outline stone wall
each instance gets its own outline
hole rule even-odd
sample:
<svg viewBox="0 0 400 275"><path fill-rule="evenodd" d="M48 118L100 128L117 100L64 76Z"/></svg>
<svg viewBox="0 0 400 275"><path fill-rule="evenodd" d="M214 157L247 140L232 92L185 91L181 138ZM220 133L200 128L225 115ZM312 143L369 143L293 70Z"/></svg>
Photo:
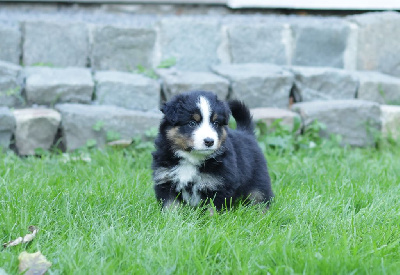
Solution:
<svg viewBox="0 0 400 275"><path fill-rule="evenodd" d="M373 143L373 132L380 131L385 134L399 135L400 114L400 81L400 14L395 12L381 12L339 17L247 14L183 15L178 16L153 14L137 15L88 10L77 11L61 10L31 12L24 10L0 8L0 132L0 146L7 148L13 142L21 155L33 154L35 148L47 149L55 142L60 132L65 150L72 150L87 145L104 146L109 140L128 139L158 125L161 115L158 110L161 102L181 92L189 90L212 90L224 99L237 98L243 100L251 107L256 118L268 121L279 118L290 122L294 116L301 116L304 128L317 119L328 126L323 135L342 134L344 143L363 147Z"/></svg>

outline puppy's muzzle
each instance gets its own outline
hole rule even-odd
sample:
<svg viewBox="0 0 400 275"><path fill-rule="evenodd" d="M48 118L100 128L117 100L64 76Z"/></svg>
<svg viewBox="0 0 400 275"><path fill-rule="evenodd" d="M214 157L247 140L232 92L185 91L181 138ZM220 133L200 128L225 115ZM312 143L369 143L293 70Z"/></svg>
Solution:
<svg viewBox="0 0 400 275"><path fill-rule="evenodd" d="M208 137L204 139L204 143L206 147L212 147L214 144L214 139Z"/></svg>

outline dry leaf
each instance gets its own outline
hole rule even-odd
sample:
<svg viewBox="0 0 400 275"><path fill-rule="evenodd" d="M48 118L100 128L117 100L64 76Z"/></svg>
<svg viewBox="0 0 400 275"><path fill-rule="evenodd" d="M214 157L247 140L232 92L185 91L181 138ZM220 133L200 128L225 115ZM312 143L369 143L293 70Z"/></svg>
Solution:
<svg viewBox="0 0 400 275"><path fill-rule="evenodd" d="M20 263L19 264L19 272L22 272L27 271L23 274L26 275L41 275L45 273L50 268L52 264L48 261L44 255L42 255L40 251L39 251L35 253L29 253L25 251L22 251L18 258Z"/></svg>
<svg viewBox="0 0 400 275"><path fill-rule="evenodd" d="M120 140L112 141L107 143L108 146L114 147L118 147L123 148L128 147L131 143L132 145L132 139L122 139Z"/></svg>
<svg viewBox="0 0 400 275"><path fill-rule="evenodd" d="M32 232L31 234L27 234L23 237L19 237L16 239L7 243L4 243L3 246L5 248L15 246L22 243L26 243L32 241L36 235L39 229L36 227L31 225L28 229L31 233Z"/></svg>

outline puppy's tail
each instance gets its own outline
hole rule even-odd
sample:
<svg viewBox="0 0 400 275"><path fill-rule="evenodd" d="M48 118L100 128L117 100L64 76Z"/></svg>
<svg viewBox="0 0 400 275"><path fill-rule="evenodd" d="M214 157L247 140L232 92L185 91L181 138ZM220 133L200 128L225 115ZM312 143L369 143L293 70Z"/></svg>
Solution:
<svg viewBox="0 0 400 275"><path fill-rule="evenodd" d="M235 118L237 126L237 129L248 132L252 134L254 134L254 124L249 110L245 105L243 102L237 100L233 100L229 102L229 106L233 116Z"/></svg>

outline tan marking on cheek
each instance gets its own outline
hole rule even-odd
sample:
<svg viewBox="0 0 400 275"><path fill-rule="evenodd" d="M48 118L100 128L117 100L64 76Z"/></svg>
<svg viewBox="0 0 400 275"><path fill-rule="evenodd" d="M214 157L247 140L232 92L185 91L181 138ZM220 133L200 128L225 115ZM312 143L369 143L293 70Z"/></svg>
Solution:
<svg viewBox="0 0 400 275"><path fill-rule="evenodd" d="M189 138L188 138L183 135L179 133L179 126L176 126L169 130L167 130L167 136L168 140L172 142L172 148L175 150L187 150L191 147L193 147L193 141Z"/></svg>
<svg viewBox="0 0 400 275"><path fill-rule="evenodd" d="M221 146L224 141L225 143L225 141L227 137L227 132L224 126L222 129L222 133L218 143L218 147L219 147Z"/></svg>
<svg viewBox="0 0 400 275"><path fill-rule="evenodd" d="M212 120L213 122L217 120L218 116L219 115L215 113L212 118Z"/></svg>
<svg viewBox="0 0 400 275"><path fill-rule="evenodd" d="M201 117L198 113L194 113L196 114L193 114L193 118L196 122L200 122L201 121Z"/></svg>
<svg viewBox="0 0 400 275"><path fill-rule="evenodd" d="M172 128L168 130L167 131L167 138L170 140L172 140L174 136L178 133L179 127L177 126Z"/></svg>

